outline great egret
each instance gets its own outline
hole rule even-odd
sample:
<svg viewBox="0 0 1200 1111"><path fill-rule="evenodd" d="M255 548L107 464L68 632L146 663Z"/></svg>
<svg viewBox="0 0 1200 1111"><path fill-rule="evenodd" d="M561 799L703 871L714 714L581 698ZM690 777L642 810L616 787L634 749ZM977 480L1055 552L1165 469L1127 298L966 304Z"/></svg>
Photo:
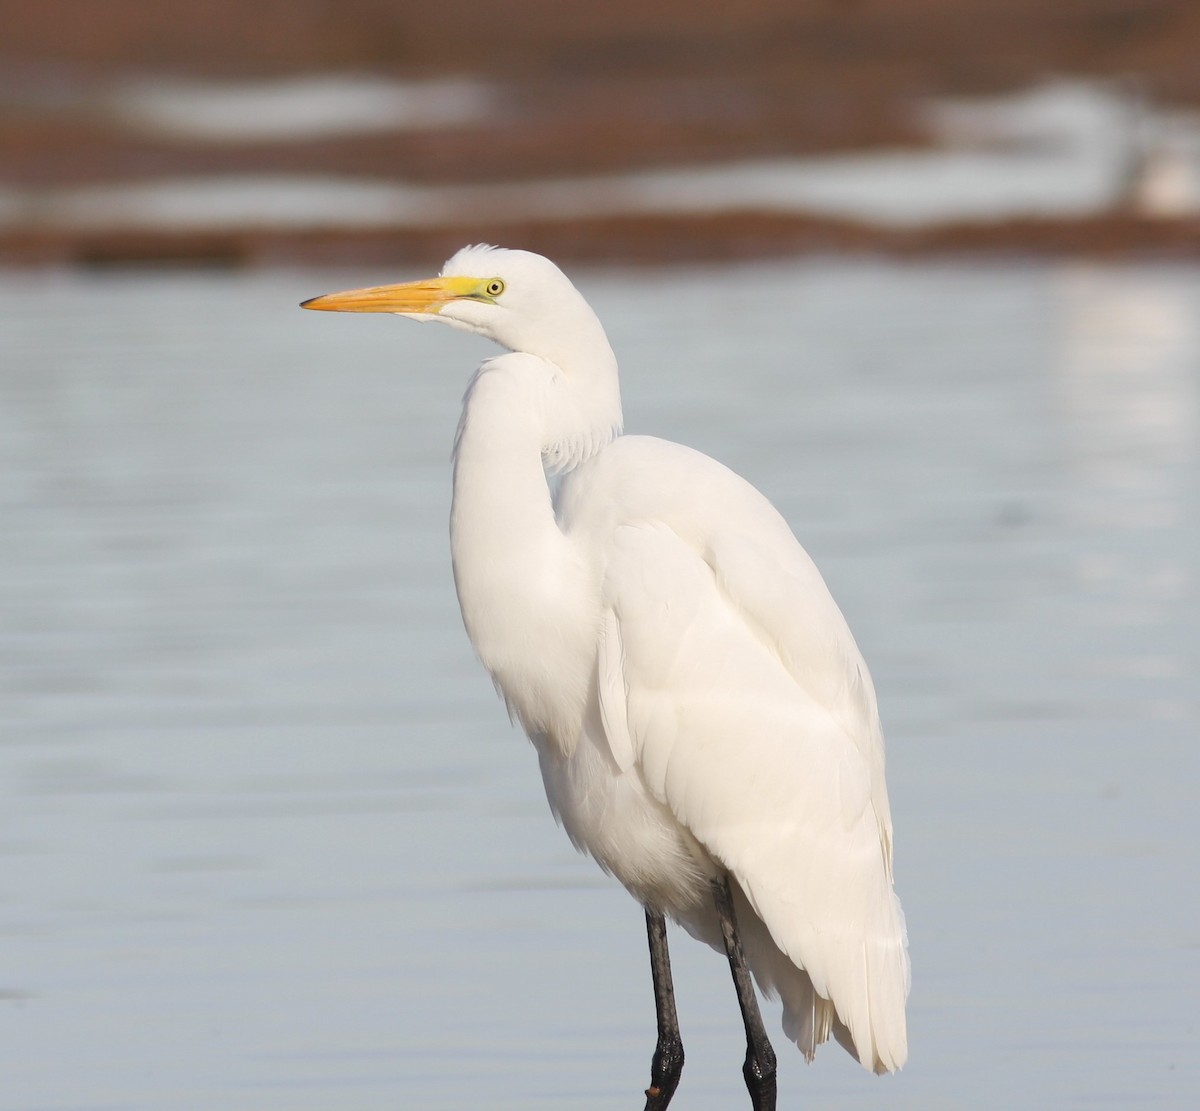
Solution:
<svg viewBox="0 0 1200 1111"><path fill-rule="evenodd" d="M463 622L480 659L536 748L550 807L574 844L616 877L645 908L658 1026L646 1111L667 1108L683 1064L663 915L728 956L748 1040L744 1075L755 1111L775 1108L776 1060L763 1026L750 974L766 994L782 996L785 1032L809 1059L831 1032L868 1070L898 1070L907 1056L905 1007L910 977L903 914L892 885L892 826L884 776L883 740L872 682L848 627L818 572L777 511L756 489L717 462L687 447L645 436L623 436L617 362L598 318L561 270L540 255L479 245L459 250L435 279L329 294L303 302L307 309L394 313L483 334L509 350L481 364L467 389L454 447L451 555Z"/></svg>

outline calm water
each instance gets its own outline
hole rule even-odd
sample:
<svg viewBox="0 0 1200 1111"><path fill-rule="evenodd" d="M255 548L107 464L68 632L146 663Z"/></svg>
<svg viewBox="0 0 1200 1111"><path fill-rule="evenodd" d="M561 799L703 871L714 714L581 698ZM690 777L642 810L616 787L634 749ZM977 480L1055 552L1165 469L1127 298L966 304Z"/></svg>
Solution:
<svg viewBox="0 0 1200 1111"><path fill-rule="evenodd" d="M571 848L549 818L533 758L474 661L457 616L447 556L448 453L462 387L485 343L392 319L300 314L294 303L326 289L406 275L360 273L235 276L0 276L0 936L0 1105L4 1111L639 1108L655 1033L640 910ZM912 938L911 1063L897 1078L872 1079L834 1046L809 1067L780 1038L782 1106L863 1109L1192 1108L1200 1104L1200 831L1197 685L1200 536L1200 269L808 263L723 270L580 274L624 361L627 426L683 440L723 458L778 503L823 568L874 670L888 733L898 877ZM743 1107L741 1030L724 960L675 934L676 979L689 1064L676 1101L681 1111Z"/></svg>

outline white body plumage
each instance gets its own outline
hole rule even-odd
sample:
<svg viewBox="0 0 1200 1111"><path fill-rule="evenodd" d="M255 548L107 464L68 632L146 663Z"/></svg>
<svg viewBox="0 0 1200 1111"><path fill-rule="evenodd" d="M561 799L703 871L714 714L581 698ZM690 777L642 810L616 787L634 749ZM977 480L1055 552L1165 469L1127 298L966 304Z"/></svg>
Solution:
<svg viewBox="0 0 1200 1111"><path fill-rule="evenodd" d="M762 989L783 998L785 1031L808 1057L832 1032L869 1070L892 1071L905 1063L909 968L903 915L892 885L892 827L884 776L883 741L872 683L849 629L814 565L777 512L751 485L705 455L659 439L622 435L616 361L594 312L552 262L524 252L475 247L458 252L433 283L381 288L350 302L311 305L365 311L398 311L489 335L511 351L481 365L468 390L455 446L451 549L464 623L482 662L536 747L550 806L577 847L588 852L644 905L672 916L692 934L719 949L723 942L709 894L712 878L728 873L748 965ZM424 289L425 300L396 299L395 290ZM563 472L554 496L545 469Z"/></svg>

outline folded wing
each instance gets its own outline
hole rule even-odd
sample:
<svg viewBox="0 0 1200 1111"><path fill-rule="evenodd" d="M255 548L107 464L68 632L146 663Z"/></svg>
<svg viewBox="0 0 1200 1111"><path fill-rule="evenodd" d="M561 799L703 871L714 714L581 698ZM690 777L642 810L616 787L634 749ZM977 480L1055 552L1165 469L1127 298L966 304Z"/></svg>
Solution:
<svg viewBox="0 0 1200 1111"><path fill-rule="evenodd" d="M711 504L706 529L660 512L629 520L612 530L603 588L604 618L598 680L603 726L619 767L637 766L646 786L735 877L779 948L809 975L818 994L832 1002L864 1066L880 1071L895 1069L906 1059L905 1005L909 979L903 916L891 882L891 823L883 777L883 745L869 676L848 630L817 571L768 502L722 467L720 479L707 493L728 504Z"/></svg>

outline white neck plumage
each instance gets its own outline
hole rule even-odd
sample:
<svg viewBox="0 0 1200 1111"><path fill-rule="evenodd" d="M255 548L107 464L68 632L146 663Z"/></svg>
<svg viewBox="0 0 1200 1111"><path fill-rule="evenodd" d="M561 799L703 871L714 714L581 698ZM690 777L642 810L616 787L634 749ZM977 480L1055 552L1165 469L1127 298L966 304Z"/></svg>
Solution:
<svg viewBox="0 0 1200 1111"><path fill-rule="evenodd" d="M544 358L522 353L507 354L482 364L468 389L455 443L451 546L455 582L466 628L485 666L507 693L510 709L530 732L572 737L578 731L561 718L564 703L582 713L587 693L584 682L568 701L560 687L550 690L542 673L587 675L586 665L566 671L549 663L577 653L583 658L594 646L586 581L589 571L556 520L545 470L570 470L603 448L619 433L621 417L615 360L605 342L600 364L568 372Z"/></svg>

